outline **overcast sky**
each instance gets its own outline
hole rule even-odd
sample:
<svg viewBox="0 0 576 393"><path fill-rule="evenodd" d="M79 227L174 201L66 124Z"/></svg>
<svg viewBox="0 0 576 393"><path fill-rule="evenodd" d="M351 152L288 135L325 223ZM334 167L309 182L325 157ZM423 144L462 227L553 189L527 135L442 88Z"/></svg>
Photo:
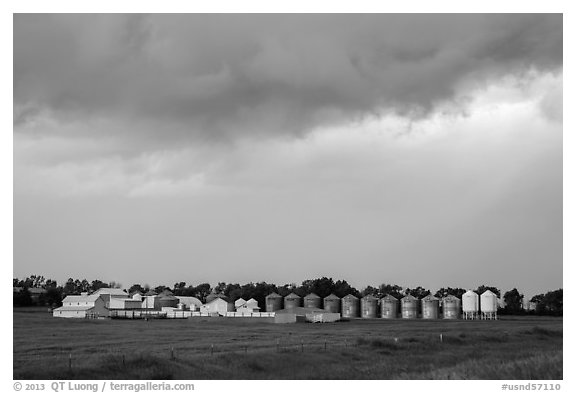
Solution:
<svg viewBox="0 0 576 393"><path fill-rule="evenodd" d="M14 16L14 277L40 274L63 282L69 277L155 285L264 281L283 284L324 276L347 280L357 288L384 283L435 290L443 286L474 288L484 283L506 290L516 287L528 296L562 287L562 15L42 15L22 14Z"/></svg>

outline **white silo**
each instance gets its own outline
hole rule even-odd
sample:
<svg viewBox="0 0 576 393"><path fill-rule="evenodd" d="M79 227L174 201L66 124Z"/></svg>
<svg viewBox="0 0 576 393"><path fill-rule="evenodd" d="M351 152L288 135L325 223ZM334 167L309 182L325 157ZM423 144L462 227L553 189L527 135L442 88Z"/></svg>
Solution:
<svg viewBox="0 0 576 393"><path fill-rule="evenodd" d="M481 319L497 319L497 315L498 301L497 295L490 291L491 290L487 290L481 294L480 299L480 303Z"/></svg>
<svg viewBox="0 0 576 393"><path fill-rule="evenodd" d="M463 294L462 299L462 305L463 319L477 319L478 315L479 307L479 298L477 293L471 290L469 290Z"/></svg>

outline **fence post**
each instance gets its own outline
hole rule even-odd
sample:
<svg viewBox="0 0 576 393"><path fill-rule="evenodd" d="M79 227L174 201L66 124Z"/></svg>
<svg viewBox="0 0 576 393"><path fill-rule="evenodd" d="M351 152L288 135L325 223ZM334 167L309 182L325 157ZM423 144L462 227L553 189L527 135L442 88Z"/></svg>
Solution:
<svg viewBox="0 0 576 393"><path fill-rule="evenodd" d="M214 349L214 344L211 344L211 355L213 355Z"/></svg>
<svg viewBox="0 0 576 393"><path fill-rule="evenodd" d="M327 349L327 340L325 340L324 345L324 350L326 353Z"/></svg>
<svg viewBox="0 0 576 393"><path fill-rule="evenodd" d="M345 347L346 349L348 347L347 343L347 339L344 339Z"/></svg>
<svg viewBox="0 0 576 393"><path fill-rule="evenodd" d="M175 348L171 347L171 360L174 360L175 358L174 353L174 349Z"/></svg>
<svg viewBox="0 0 576 393"><path fill-rule="evenodd" d="M279 350L280 341L278 338L276 341L276 351L278 354Z"/></svg>
<svg viewBox="0 0 576 393"><path fill-rule="evenodd" d="M70 351L69 356L69 371L73 370L72 369L72 355Z"/></svg>
<svg viewBox="0 0 576 393"><path fill-rule="evenodd" d="M301 343L301 352L304 352L304 343L302 338Z"/></svg>
<svg viewBox="0 0 576 393"><path fill-rule="evenodd" d="M443 340L443 335L441 332L440 337L440 341L442 344Z"/></svg>
<svg viewBox="0 0 576 393"><path fill-rule="evenodd" d="M122 365L125 366L125 355L123 352L122 357Z"/></svg>

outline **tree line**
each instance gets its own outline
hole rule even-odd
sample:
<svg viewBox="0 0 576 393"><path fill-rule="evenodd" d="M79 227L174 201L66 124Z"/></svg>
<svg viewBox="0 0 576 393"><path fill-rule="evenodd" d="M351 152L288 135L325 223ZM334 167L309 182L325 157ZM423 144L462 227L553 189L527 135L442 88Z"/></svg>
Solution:
<svg viewBox="0 0 576 393"><path fill-rule="evenodd" d="M208 283L202 283L198 285L189 285L185 282L178 282L171 286L160 285L155 287L135 283L128 288L128 293L138 292L145 294L151 291L158 293L168 290L177 296L194 296L204 303L209 294L213 293L224 295L232 302L240 298L247 299L254 298L262 309L265 309L265 297L274 292L284 297L292 292L302 297L314 293L322 298L332 294L341 298L350 294L359 298L370 295L380 298L391 295L399 299L407 295L411 295L419 299L431 294L438 298L445 297L451 295L461 298L467 290L462 288L443 287L434 292L420 286L414 288L385 283L378 286L368 286L360 291L352 286L345 280L335 281L331 278L323 277L304 281L299 285L293 283L280 286L264 282L242 284L219 282L214 288ZM102 288L120 288L121 284L114 282L106 283L100 280L89 281L70 278L62 285L58 285L57 281L34 275L22 280L13 278L13 286L23 288L18 292L14 291L14 306L22 306L37 305L53 307L61 306L63 298L69 295L78 295L84 292L90 293ZM502 297L505 306L499 309L500 314L524 314L528 312L532 314L562 316L562 289L557 290L534 296L530 301L536 303L536 309L529 311L524 309L524 296L515 288L504 293ZM486 285L481 285L475 290L479 295L488 289L501 298L502 293L497 287ZM29 288L41 288L46 291L33 300Z"/></svg>

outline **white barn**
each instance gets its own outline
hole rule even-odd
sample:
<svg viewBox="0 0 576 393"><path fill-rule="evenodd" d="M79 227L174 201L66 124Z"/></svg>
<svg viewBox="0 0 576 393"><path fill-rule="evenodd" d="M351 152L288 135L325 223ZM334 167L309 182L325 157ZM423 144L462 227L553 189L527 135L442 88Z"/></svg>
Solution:
<svg viewBox="0 0 576 393"><path fill-rule="evenodd" d="M104 298L99 295L68 295L63 301L63 305L60 307L53 310L53 317L74 318L85 318L89 316L100 317L107 317L109 314Z"/></svg>
<svg viewBox="0 0 576 393"><path fill-rule="evenodd" d="M236 312L244 314L259 313L260 311L260 307L258 306L258 302L254 299L252 298L247 301L241 306L236 308Z"/></svg>
<svg viewBox="0 0 576 393"><path fill-rule="evenodd" d="M202 303L198 298L189 296L176 296L179 302L179 304L183 304L185 308L191 311L197 311L201 309Z"/></svg>

